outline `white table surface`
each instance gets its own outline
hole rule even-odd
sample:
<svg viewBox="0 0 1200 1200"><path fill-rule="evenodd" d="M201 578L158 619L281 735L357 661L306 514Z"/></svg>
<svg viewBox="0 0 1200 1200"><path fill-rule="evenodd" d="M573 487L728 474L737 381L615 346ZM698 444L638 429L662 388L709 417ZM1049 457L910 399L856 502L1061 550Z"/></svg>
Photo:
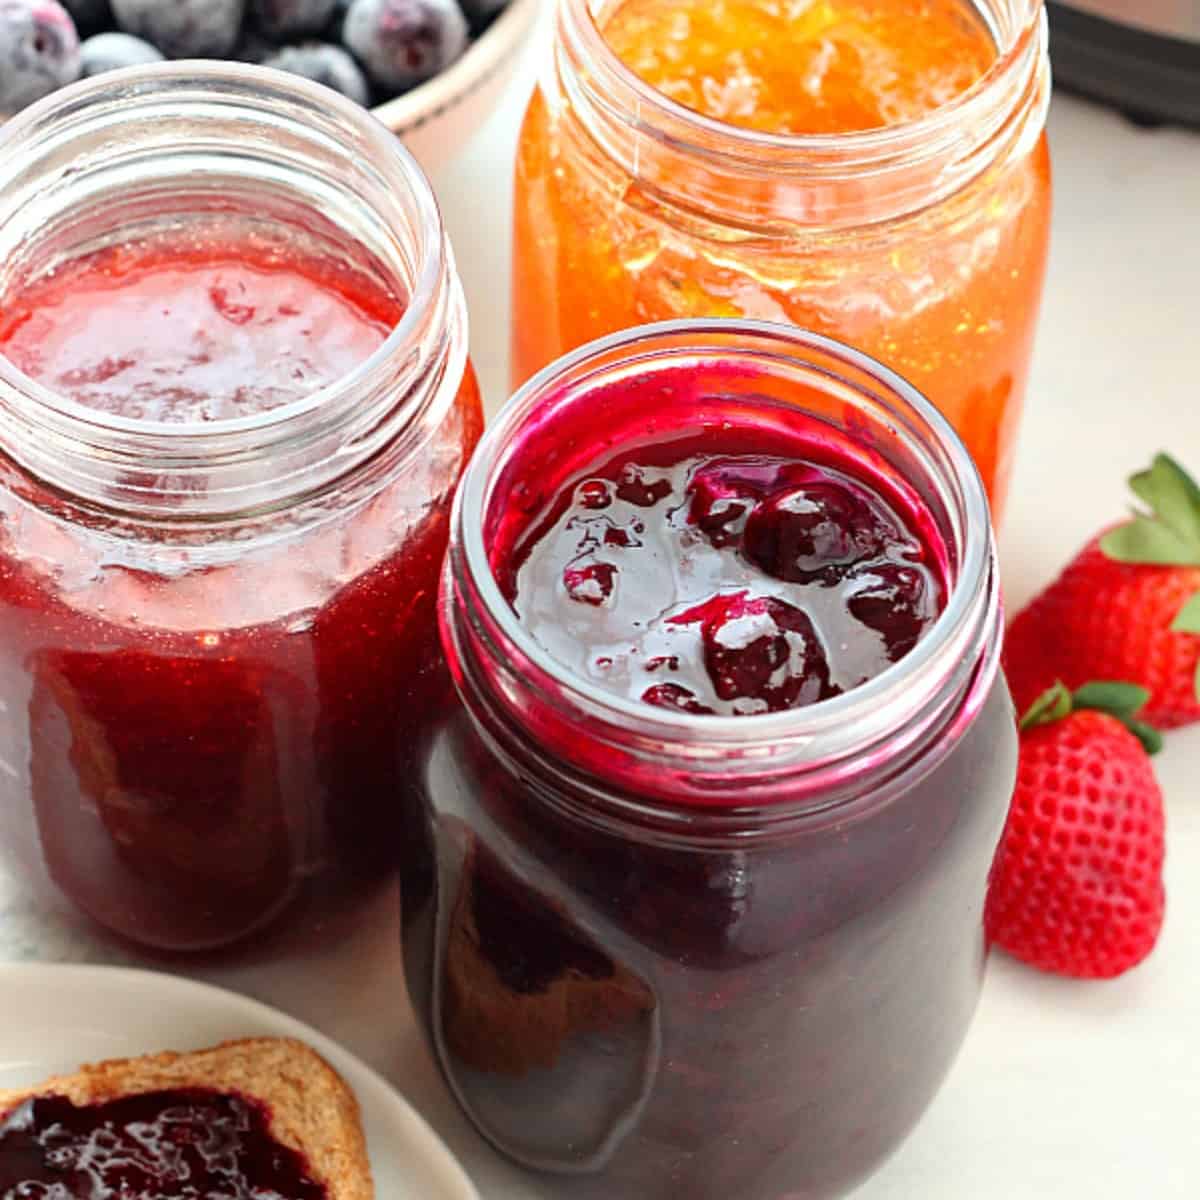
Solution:
<svg viewBox="0 0 1200 1200"><path fill-rule="evenodd" d="M1000 955L993 958L977 1022L943 1091L903 1150L857 1195L863 1200L1190 1200L1200 1197L1200 787L1199 728L1173 735L1157 764L1168 805L1168 918L1161 944L1145 966L1110 984L1080 983L1042 976ZM1165 446L1200 471L1200 136L1176 130L1146 130L1080 100L1056 97L1050 121L1057 179L1053 251L1039 345L1009 515L1001 538L1004 578L1010 604L1021 604L1097 527L1122 512L1124 476ZM486 1200L517 1200L570 1195L569 1183L542 1192L488 1149L459 1116L418 1036L406 999L399 957L398 899L393 888L351 930L332 933L323 945L277 950L271 961L175 970L242 991L306 1019L377 1067L408 1095L460 1155ZM473 356L493 412L506 395L509 195L512 151L523 94L518 85L457 163L435 179L471 306ZM72 921L34 910L12 883L0 875L0 960L136 962Z"/></svg>

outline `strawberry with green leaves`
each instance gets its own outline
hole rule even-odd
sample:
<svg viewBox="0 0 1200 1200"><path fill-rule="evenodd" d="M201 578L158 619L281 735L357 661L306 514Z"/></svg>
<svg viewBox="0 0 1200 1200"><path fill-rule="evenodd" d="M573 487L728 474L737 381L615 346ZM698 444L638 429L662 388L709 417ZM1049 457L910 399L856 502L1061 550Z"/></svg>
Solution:
<svg viewBox="0 0 1200 1200"><path fill-rule="evenodd" d="M1123 683L1091 683L1072 693L1059 682L1038 698L1023 718L1017 786L989 886L986 917L989 939L1020 959L1045 971L1085 978L1110 978L1142 962L1156 944L1164 918L1164 815L1162 797L1148 757L1162 745L1160 735L1136 716L1147 698L1146 690Z"/></svg>
<svg viewBox="0 0 1200 1200"><path fill-rule="evenodd" d="M1091 679L1124 679L1146 688L1151 696L1142 716L1158 728L1173 728L1200 720L1200 488L1186 471L1170 457L1160 453L1148 469L1131 477L1130 486L1142 505L1130 520L1090 542L1065 569L1060 577L1018 614L1008 632L1004 668L1020 712L1058 678L1074 688Z"/></svg>

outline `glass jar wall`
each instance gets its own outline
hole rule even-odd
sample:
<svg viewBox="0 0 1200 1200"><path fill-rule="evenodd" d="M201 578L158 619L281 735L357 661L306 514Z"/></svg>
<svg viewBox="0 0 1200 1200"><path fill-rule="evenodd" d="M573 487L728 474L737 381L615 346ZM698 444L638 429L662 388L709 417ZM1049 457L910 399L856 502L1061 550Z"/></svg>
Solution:
<svg viewBox="0 0 1200 1200"><path fill-rule="evenodd" d="M719 100L703 90L713 34L681 6L650 0L558 0L554 49L525 120L517 157L513 292L513 377L517 385L561 354L601 335L646 321L691 317L741 317L788 321L858 346L906 377L947 414L973 454L998 512L1009 475L1043 283L1050 208L1049 156L1042 131L1050 91L1042 0L946 0L942 19L980 23L990 51L979 78L932 109L884 107L884 127L858 127L872 116L833 105L819 113L818 132L782 133L715 120L713 112L739 111L727 98L733 83L756 87L753 70L725 83ZM849 1L804 7L781 32L766 30L764 39L797 37L796 56L813 51L812 78L837 77L827 66L836 55L872 62L868 37L894 37L917 18L907 5L902 20L872 31L853 18L859 9L887 10L889 5ZM936 29L884 47L889 79L917 54L938 69ZM757 0L733 0L721 9L736 30L765 19ZM686 103L706 108L705 116L646 83L626 61ZM943 58L959 53L958 42L946 39Z"/></svg>
<svg viewBox="0 0 1200 1200"><path fill-rule="evenodd" d="M547 1180L568 1173L573 1196L755 1200L839 1196L872 1171L914 1125L953 1060L975 1008L985 960L983 910L986 882L1015 779L1016 739L1012 708L997 667L1001 628L986 495L951 428L905 383L858 352L783 325L684 322L629 331L566 357L523 388L484 437L457 499L442 601L442 635L462 705L440 723L422 771L425 802L404 887L405 953L410 994L452 1091L488 1140ZM646 589L641 570L667 504L686 550L677 578L694 577L741 520L730 507L701 516L667 496L664 472L622 470L615 491L595 476L630 449L703 444L718 457L749 450L763 479L761 447L798 439L821 481L833 466L911 514L946 593L927 632L861 685L804 707L720 717L622 692L611 683L620 646L582 667L546 650L573 619L604 622L616 611L604 588ZM510 571L524 527L547 531L556 495L577 496L607 533L584 546L604 558L607 574L579 558L550 609L516 610ZM704 652L718 690L742 669L757 698L776 699L792 653L757 662L776 640L798 649L783 603L743 605L754 621L716 631L720 663ZM858 610L857 642L875 645L876 613ZM811 583L828 598L845 583L823 571ZM761 640L766 614L787 626ZM665 654L649 668L680 671ZM583 515L567 531L587 541ZM637 511L627 524L614 496Z"/></svg>
<svg viewBox="0 0 1200 1200"><path fill-rule="evenodd" d="M209 949L240 940L289 911L324 917L394 866L414 746L445 691L436 648L435 599L453 490L483 426L478 391L467 360L464 300L430 188L399 142L357 107L310 83L248 67L196 63L106 75L35 106L0 130L0 702L0 843L46 897L64 895L99 923L139 944L174 951Z"/></svg>

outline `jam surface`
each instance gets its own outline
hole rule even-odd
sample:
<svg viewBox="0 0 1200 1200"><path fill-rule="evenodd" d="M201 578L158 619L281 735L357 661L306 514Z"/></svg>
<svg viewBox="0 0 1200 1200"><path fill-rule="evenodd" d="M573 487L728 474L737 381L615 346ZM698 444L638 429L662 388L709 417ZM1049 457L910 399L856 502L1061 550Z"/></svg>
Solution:
<svg viewBox="0 0 1200 1200"><path fill-rule="evenodd" d="M383 292L354 288L335 268L247 241L237 246L201 240L187 247L155 239L109 248L74 260L37 281L5 305L0 320L0 351L24 372L58 394L100 411L167 424L236 418L266 411L303 397L347 375L379 347L404 311L400 300Z"/></svg>
<svg viewBox="0 0 1200 1200"><path fill-rule="evenodd" d="M689 108L720 121L773 134L832 134L889 126L923 116L968 90L987 70L996 57L995 45L972 9L958 0L924 0L903 4L892 0L623 0L602 23L607 42L627 66L661 92Z"/></svg>
<svg viewBox="0 0 1200 1200"><path fill-rule="evenodd" d="M236 1096L191 1089L149 1093L81 1107L62 1097L35 1098L19 1106L0 1124L0 1199L5 1200L247 1200L325 1200L327 1189L312 1179L304 1156L278 1142L271 1134L267 1114L261 1106Z"/></svg>
<svg viewBox="0 0 1200 1200"><path fill-rule="evenodd" d="M799 707L830 698L869 680L910 651L941 609L941 589L920 539L872 488L834 468L791 457L703 452L700 441L642 447L599 466L553 501L552 509L501 572L501 581L523 623L550 654L577 673L627 697L699 714L746 715Z"/></svg>

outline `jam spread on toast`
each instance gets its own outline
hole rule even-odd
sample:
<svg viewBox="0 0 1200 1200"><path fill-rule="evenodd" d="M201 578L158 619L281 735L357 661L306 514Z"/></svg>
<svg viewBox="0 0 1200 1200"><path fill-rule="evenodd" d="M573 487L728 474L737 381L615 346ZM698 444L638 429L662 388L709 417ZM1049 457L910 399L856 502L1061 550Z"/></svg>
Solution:
<svg viewBox="0 0 1200 1200"><path fill-rule="evenodd" d="M0 1200L242 1200L327 1200L327 1189L311 1177L305 1156L277 1141L270 1131L267 1109L248 1098L199 1089L150 1092L82 1106L55 1095L32 1097L10 1112L0 1124Z"/></svg>

